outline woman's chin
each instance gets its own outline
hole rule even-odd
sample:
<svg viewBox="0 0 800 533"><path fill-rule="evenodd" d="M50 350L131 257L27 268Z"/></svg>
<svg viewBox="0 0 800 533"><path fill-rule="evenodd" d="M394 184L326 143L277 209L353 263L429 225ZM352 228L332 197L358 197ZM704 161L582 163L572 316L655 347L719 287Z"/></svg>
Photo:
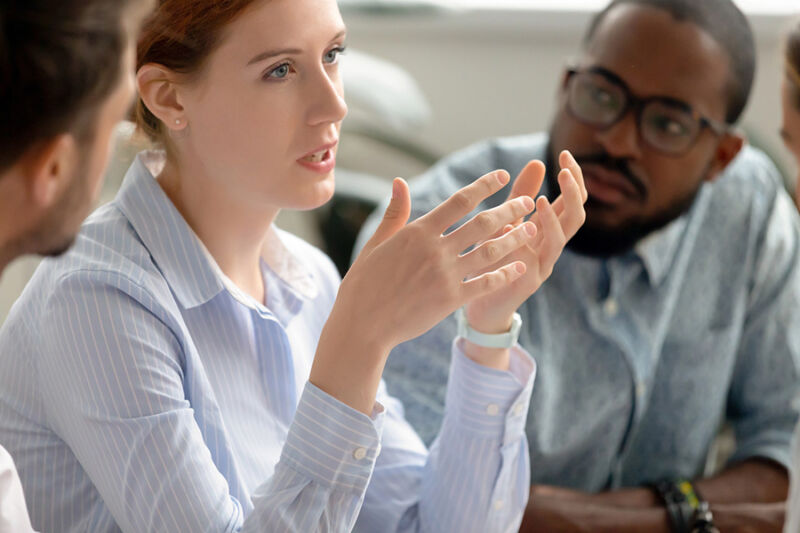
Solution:
<svg viewBox="0 0 800 533"><path fill-rule="evenodd" d="M293 203L285 208L296 210L304 211L316 209L328 203L333 198L335 190L335 181L332 174L331 177L322 182L316 184Z"/></svg>

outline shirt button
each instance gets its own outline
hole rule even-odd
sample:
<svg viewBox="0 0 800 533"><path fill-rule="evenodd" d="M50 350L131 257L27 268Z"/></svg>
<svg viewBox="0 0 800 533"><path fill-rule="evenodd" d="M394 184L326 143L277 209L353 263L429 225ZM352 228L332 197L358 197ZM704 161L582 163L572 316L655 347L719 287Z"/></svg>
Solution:
<svg viewBox="0 0 800 533"><path fill-rule="evenodd" d="M615 299L610 297L604 302L603 307L604 311L608 316L613 317L617 315L618 311L618 304Z"/></svg>
<svg viewBox="0 0 800 533"><path fill-rule="evenodd" d="M520 403L517 403L513 408L513 414L516 416L521 416L523 413L524 409L524 405Z"/></svg>
<svg viewBox="0 0 800 533"><path fill-rule="evenodd" d="M636 395L639 399L643 398L646 392L646 385L642 382L641 381L637 383L636 388Z"/></svg>
<svg viewBox="0 0 800 533"><path fill-rule="evenodd" d="M499 412L499 406L496 404L489 404L486 408L486 413L491 416L496 416Z"/></svg>
<svg viewBox="0 0 800 533"><path fill-rule="evenodd" d="M499 511L500 510L503 508L504 504L503 500L496 500L494 503L494 509Z"/></svg>
<svg viewBox="0 0 800 533"><path fill-rule="evenodd" d="M365 448L361 447L359 448L358 448L354 451L353 456L356 460L361 460L365 458L367 452Z"/></svg>

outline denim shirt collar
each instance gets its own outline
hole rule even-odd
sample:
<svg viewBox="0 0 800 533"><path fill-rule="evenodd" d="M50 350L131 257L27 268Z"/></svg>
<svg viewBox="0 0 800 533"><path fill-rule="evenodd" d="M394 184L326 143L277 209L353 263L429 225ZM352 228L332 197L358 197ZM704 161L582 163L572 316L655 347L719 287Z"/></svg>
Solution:
<svg viewBox="0 0 800 533"><path fill-rule="evenodd" d="M634 248L634 252L641 260L647 273L652 286L659 286L667 276L674 262L684 236L690 228L691 221L706 210L709 196L709 184L703 184L698 194L689 210L662 228L651 233L639 241Z"/></svg>

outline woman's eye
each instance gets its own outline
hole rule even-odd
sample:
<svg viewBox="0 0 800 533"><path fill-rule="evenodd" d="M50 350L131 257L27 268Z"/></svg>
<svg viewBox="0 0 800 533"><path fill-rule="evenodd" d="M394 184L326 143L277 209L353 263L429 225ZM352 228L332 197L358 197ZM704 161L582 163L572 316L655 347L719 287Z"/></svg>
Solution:
<svg viewBox="0 0 800 533"><path fill-rule="evenodd" d="M290 72L290 67L288 63L285 63L280 65L269 71L265 77L275 79L282 79L287 77Z"/></svg>
<svg viewBox="0 0 800 533"><path fill-rule="evenodd" d="M332 64L337 62L340 55L345 51L345 47L336 47L325 54L323 58L324 62L327 63Z"/></svg>

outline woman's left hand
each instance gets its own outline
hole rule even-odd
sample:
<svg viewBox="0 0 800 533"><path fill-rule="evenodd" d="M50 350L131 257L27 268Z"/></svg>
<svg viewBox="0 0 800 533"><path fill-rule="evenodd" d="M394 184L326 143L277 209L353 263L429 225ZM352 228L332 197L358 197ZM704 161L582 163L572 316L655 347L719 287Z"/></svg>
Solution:
<svg viewBox="0 0 800 533"><path fill-rule="evenodd" d="M542 196L536 202L536 212L529 218L536 226L538 232L532 243L519 249L504 261L517 260L524 262L527 267L525 274L503 289L471 301L465 307L466 317L471 328L484 333L501 333L509 330L514 314L522 303L532 295L551 274L554 266L568 240L573 237L585 221L584 203L588 199L581 169L573 157L567 150L560 154L559 161L561 169L557 179L562 193L552 204ZM534 197L540 189L545 177L545 166L539 161L530 161L515 181L509 197L529 196ZM516 225L523 223L522 218L513 225L505 226L504 232L510 231Z"/></svg>

